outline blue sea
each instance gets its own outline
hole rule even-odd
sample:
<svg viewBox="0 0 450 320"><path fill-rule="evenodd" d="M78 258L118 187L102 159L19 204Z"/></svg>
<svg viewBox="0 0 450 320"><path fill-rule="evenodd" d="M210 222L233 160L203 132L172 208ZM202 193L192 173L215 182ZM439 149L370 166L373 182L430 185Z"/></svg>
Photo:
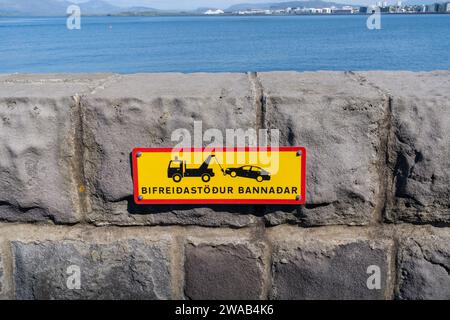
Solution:
<svg viewBox="0 0 450 320"><path fill-rule="evenodd" d="M367 16L322 16L200 17L82 17L80 30L67 30L65 18L0 17L0 73L103 72L133 73L138 72L234 72L288 70L430 70L450 68L450 14L444 15L383 15L381 19L381 30L369 30L366 26Z"/></svg>

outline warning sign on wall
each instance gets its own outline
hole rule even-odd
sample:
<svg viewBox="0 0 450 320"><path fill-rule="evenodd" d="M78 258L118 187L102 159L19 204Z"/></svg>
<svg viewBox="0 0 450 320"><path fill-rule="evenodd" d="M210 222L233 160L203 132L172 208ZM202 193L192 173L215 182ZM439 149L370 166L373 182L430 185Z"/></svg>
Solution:
<svg viewBox="0 0 450 320"><path fill-rule="evenodd" d="M133 165L134 195L136 204L290 204L304 204L306 188L306 150L302 147L281 147L277 148L217 148L213 149L195 148L185 149L163 148L135 148L132 153Z"/></svg>

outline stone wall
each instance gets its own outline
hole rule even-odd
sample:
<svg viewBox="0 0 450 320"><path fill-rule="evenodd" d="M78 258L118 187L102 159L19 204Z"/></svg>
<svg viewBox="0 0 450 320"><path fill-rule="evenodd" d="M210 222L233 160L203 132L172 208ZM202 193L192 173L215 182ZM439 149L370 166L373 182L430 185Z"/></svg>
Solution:
<svg viewBox="0 0 450 320"><path fill-rule="evenodd" d="M388 299L450 299L450 71L424 73L398 72L349 72L216 74L56 75L0 75L0 298L7 299L109 299ZM258 205L202 205L138 206L133 203L130 152L135 147L172 147L171 132L178 128L193 129L193 120L202 121L204 130L214 128L221 130L237 128L280 129L281 146L301 145L308 149L307 204L302 207ZM67 288L67 268L72 265L81 266L81 289ZM369 266L378 266L381 277L380 289L368 289Z"/></svg>

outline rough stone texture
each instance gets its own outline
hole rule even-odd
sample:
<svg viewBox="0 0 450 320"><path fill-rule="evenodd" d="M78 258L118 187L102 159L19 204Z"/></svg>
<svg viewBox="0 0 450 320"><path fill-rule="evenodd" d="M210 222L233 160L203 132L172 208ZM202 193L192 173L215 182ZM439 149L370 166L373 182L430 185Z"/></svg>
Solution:
<svg viewBox="0 0 450 320"><path fill-rule="evenodd" d="M97 225L189 225L242 227L257 224L263 215L267 226L299 222L307 226L343 224L348 225L362 225L381 220L383 212L387 221L448 226L450 222L450 124L449 97L450 71L422 73L400 72L342 72L234 74L47 75L1 75L0 83L0 220L31 222L50 220L57 223L76 223L86 218ZM174 129L185 128L192 133L194 120L203 121L203 129L216 128L223 133L225 129L272 128L281 130L281 145L304 145L308 148L307 204L301 207L281 206L136 206L132 199L130 153L133 147L173 146L170 136Z"/></svg>
<svg viewBox="0 0 450 320"><path fill-rule="evenodd" d="M273 256L273 285L272 298L277 299L383 299L388 298L390 288L389 283L390 279L389 270L391 244L387 241L352 238L341 239L323 235L321 236L308 236L294 240L282 240L275 244ZM380 266L381 275L381 290L369 290L367 286L367 280L369 276L366 269L372 265Z"/></svg>
<svg viewBox="0 0 450 320"><path fill-rule="evenodd" d="M108 74L10 74L0 78L0 96L3 98L20 97L35 98L67 98L72 96L85 94L106 83L114 75Z"/></svg>
<svg viewBox="0 0 450 320"><path fill-rule="evenodd" d="M83 93L106 76L102 75L48 75L7 75L0 80L0 219L10 221L40 221L50 219L57 223L74 223L80 220L80 213L76 167L80 165L80 160L76 156L75 134L78 115L77 104L73 96Z"/></svg>
<svg viewBox="0 0 450 320"><path fill-rule="evenodd" d="M12 243L15 261L15 267L14 274L17 299L169 299L171 295L170 264L170 256L166 243L137 240L119 241L106 244L64 240L65 241L48 241L24 243L16 241ZM66 285L68 277L67 268L72 265L78 265L81 270L81 290L69 290Z"/></svg>
<svg viewBox="0 0 450 320"><path fill-rule="evenodd" d="M358 83L352 74L323 72L311 73L281 72L258 74L264 93L266 114L264 123L266 127L280 130L280 145L291 146L299 145L307 147L307 204L296 211L292 208L268 207L266 218L269 224L278 224L286 218L281 216L286 211L292 213L287 219L292 221L299 220L308 225L322 225L339 224L364 225L372 221L377 214L380 191L380 174L377 168L383 154L380 146L382 137L382 126L385 120L388 99L378 91L370 86Z"/></svg>
<svg viewBox="0 0 450 320"><path fill-rule="evenodd" d="M386 218L390 221L401 220L414 223L423 223L446 224L450 223L450 151L450 71L425 73L399 72L374 72L362 74L368 83L381 89L391 97L391 121L392 125L389 138L388 153L388 165L391 175L387 203Z"/></svg>
<svg viewBox="0 0 450 320"><path fill-rule="evenodd" d="M59 223L73 223L79 221L78 201L71 168L74 160L73 142L71 136L71 108L74 108L74 101L67 98L56 99L36 98L0 98L0 162L0 219L10 221L38 221L50 219ZM0 96L4 95L3 91Z"/></svg>
<svg viewBox="0 0 450 320"><path fill-rule="evenodd" d="M450 172L450 71L424 73L391 72L219 74L83 75L0 75L0 298L41 299L120 299L124 298L165 299L173 298L242 299L272 298L277 299L382 299L395 297L401 299L450 299ZM192 133L194 120L203 120L203 129L266 128L281 129L281 145L302 145L308 148L308 185L307 204L299 208L288 206L135 206L132 201L130 155L133 147L173 146L170 135L174 129L185 128ZM82 272L82 290L66 289L67 269L71 265L80 265ZM381 267L382 290L369 290L366 286L368 265ZM145 227L139 228L96 227L110 224L125 226L148 225L196 225L221 228ZM264 229L261 219L271 226L299 223L320 228L300 228L287 225ZM174 249L168 243L167 234L178 239ZM77 226L60 226L35 222L52 222ZM366 225L370 227L324 226L329 225ZM383 224L382 212L386 222L407 222L396 224ZM34 222L21 225L7 222Z"/></svg>
<svg viewBox="0 0 450 320"><path fill-rule="evenodd" d="M399 287L397 293L397 298L402 299L414 300L423 299L441 299L446 300L450 299L450 233L447 232L447 236L409 237L403 240L400 245L398 257L398 268Z"/></svg>
<svg viewBox="0 0 450 320"><path fill-rule="evenodd" d="M258 299L262 298L264 282L264 276L263 253L265 246L260 243L248 243L237 240L236 242L200 243L188 243L185 248L185 294L187 298L196 300L201 299L219 300L224 299Z"/></svg>
<svg viewBox="0 0 450 320"><path fill-rule="evenodd" d="M174 130L184 128L191 132L191 142L194 138L193 133L194 121L202 121L203 131L212 128L220 130L225 138L225 129L250 128L255 129L256 113L251 79L245 74L220 74L213 76L206 74L185 75L181 74L156 74L152 75L133 75L117 77L114 81L97 89L81 100L84 112L85 155L86 159L85 172L89 188L93 194L91 220L98 224L114 223L123 225L136 224L196 224L214 226L226 225L241 226L253 223L255 218L247 215L255 210L250 206L238 208L231 206L209 206L135 207L132 197L132 183L130 163L130 153L134 147L174 147L178 142L171 142L171 135ZM204 141L203 145L210 144Z"/></svg>
<svg viewBox="0 0 450 320"><path fill-rule="evenodd" d="M20 224L0 223L0 299L241 299L450 299L450 229L406 224L392 224L364 227L330 226L311 228L284 225L270 228L254 227L236 230L230 228L178 227L132 227L60 226L36 224ZM67 290L66 283L68 279L67 267L78 264L81 268L81 290ZM373 265L380 266L381 290L369 290L366 285L368 277L367 267Z"/></svg>

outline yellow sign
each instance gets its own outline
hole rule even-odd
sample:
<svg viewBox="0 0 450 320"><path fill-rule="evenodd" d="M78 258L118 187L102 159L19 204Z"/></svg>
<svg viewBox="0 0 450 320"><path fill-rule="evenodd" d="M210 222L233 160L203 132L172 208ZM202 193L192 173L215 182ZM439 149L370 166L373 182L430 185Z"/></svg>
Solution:
<svg viewBox="0 0 450 320"><path fill-rule="evenodd" d="M133 163L134 196L136 204L225 204L229 203L242 204L304 204L306 191L306 149L301 147L287 147L271 148L220 148L208 149L196 148L184 149L162 148L135 148L132 153Z"/></svg>

